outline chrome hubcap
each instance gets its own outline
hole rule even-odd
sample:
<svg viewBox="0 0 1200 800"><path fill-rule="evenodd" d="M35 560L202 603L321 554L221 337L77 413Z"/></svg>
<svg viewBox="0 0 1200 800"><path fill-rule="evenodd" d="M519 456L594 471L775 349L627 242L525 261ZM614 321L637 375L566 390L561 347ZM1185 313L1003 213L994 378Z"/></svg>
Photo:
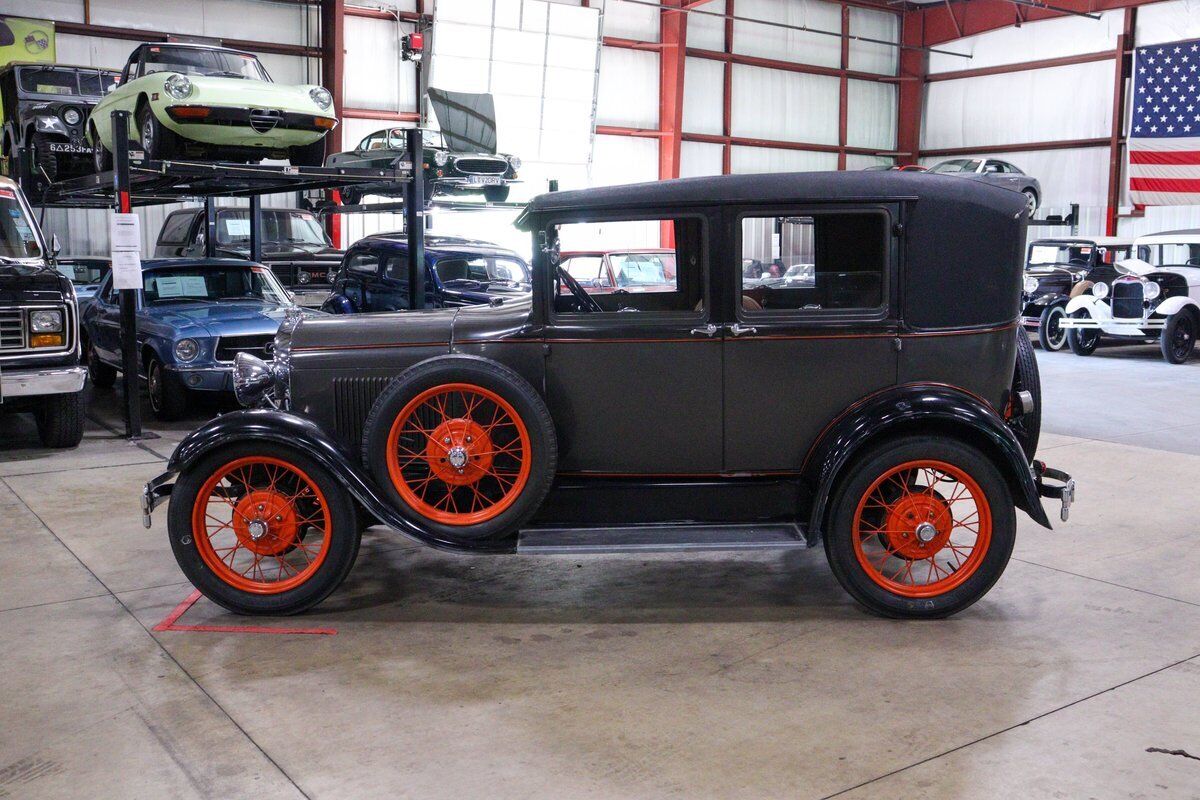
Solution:
<svg viewBox="0 0 1200 800"><path fill-rule="evenodd" d="M926 522L922 522L916 527L915 532L916 537L922 544L926 544L933 540L937 535L937 529L932 523Z"/></svg>
<svg viewBox="0 0 1200 800"><path fill-rule="evenodd" d="M468 459L467 450L460 446L455 446L449 450L447 458L450 465L454 468L460 470L466 466Z"/></svg>
<svg viewBox="0 0 1200 800"><path fill-rule="evenodd" d="M252 539L256 541L262 538L268 531L268 524L262 520L253 520L248 525L248 530Z"/></svg>

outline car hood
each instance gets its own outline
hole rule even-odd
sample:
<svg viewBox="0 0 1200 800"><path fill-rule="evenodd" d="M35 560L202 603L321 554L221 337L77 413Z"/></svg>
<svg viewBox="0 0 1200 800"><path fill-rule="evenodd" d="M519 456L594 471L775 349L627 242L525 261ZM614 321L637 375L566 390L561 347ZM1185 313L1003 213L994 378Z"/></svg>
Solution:
<svg viewBox="0 0 1200 800"><path fill-rule="evenodd" d="M492 95L488 93L470 93L450 91L429 87L428 98L436 116L447 148L456 152L475 152L493 154L497 152L497 136L495 107Z"/></svg>
<svg viewBox="0 0 1200 800"><path fill-rule="evenodd" d="M274 334L292 306L244 301L235 301L224 304L185 303L151 306L144 309L145 316L175 328L183 333L213 337L235 335Z"/></svg>
<svg viewBox="0 0 1200 800"><path fill-rule="evenodd" d="M0 303L45 301L50 302L61 301L68 290L69 280L37 259L18 263L0 263Z"/></svg>
<svg viewBox="0 0 1200 800"><path fill-rule="evenodd" d="M287 111L333 117L333 109L321 109L308 94L316 85L289 85L249 79L207 76L187 76L194 87L191 95L186 100L178 102L189 104L242 105L253 107L267 107ZM165 92L162 96L170 105L174 102Z"/></svg>
<svg viewBox="0 0 1200 800"><path fill-rule="evenodd" d="M423 345L449 345L454 318L459 309L443 308L387 313L339 315L322 315L306 319L293 331L292 344L294 351L387 348Z"/></svg>
<svg viewBox="0 0 1200 800"><path fill-rule="evenodd" d="M1116 270L1124 274L1132 275L1144 278L1156 273L1163 273L1179 275L1185 278L1189 286L1200 286L1200 267L1174 266L1158 267L1140 259L1132 258L1119 261L1115 264Z"/></svg>
<svg viewBox="0 0 1200 800"><path fill-rule="evenodd" d="M264 243L262 257L263 262L287 260L317 261L339 263L345 251L326 246L305 245L288 243ZM249 257L249 247L222 246L218 249L222 252L233 254L234 257L245 258Z"/></svg>

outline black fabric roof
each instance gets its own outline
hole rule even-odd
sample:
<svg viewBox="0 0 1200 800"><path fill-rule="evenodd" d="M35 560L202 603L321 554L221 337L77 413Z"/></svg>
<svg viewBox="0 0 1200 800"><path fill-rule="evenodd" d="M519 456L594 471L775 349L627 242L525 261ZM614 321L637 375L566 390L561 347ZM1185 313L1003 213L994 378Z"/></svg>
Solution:
<svg viewBox="0 0 1200 800"><path fill-rule="evenodd" d="M905 171L827 171L823 172L754 174L689 178L548 193L537 196L531 201L518 224L529 214L603 207L627 207L694 204L799 201L826 202L911 199L934 204L967 205L1004 215L1017 215L1024 208L1025 198L1021 193L981 182L953 176Z"/></svg>

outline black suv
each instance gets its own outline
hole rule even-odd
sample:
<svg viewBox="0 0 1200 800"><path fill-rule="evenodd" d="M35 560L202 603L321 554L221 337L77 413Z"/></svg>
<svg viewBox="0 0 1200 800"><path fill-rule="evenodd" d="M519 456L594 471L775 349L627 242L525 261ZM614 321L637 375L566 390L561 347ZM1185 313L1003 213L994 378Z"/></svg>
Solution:
<svg viewBox="0 0 1200 800"><path fill-rule="evenodd" d="M75 447L82 439L83 413L82 392L86 372L80 364L78 317L74 291L70 280L55 269L53 259L20 188L10 179L0 178L0 412L34 412L40 439L48 447Z"/></svg>
<svg viewBox="0 0 1200 800"><path fill-rule="evenodd" d="M316 216L308 211L295 208L262 209L263 244L261 262L270 267L283 286L293 293L296 303L302 306L319 307L329 295L332 281L342 260L343 252L335 248ZM154 253L155 257L205 257L205 216L203 208L188 208L173 212L168 216L160 230ZM250 253L250 213L246 208L222 208L217 210L215 257L248 258Z"/></svg>
<svg viewBox="0 0 1200 800"><path fill-rule="evenodd" d="M47 184L60 179L92 173L91 149L84 136L84 127L92 108L119 78L119 72L81 66L17 63L0 69L0 102L2 106L3 134L2 145L7 175L17 180L27 192L40 192Z"/></svg>

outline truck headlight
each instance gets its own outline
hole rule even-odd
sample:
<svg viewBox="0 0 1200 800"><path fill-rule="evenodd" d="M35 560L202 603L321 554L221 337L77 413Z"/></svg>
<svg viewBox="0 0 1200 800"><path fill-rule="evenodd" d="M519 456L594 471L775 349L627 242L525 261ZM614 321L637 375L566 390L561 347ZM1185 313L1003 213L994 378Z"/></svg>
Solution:
<svg viewBox="0 0 1200 800"><path fill-rule="evenodd" d="M67 125L74 126L79 124L82 119L82 114L78 109L71 107L62 112L62 118Z"/></svg>
<svg viewBox="0 0 1200 800"><path fill-rule="evenodd" d="M315 87L309 91L309 95L313 102L319 107L324 110L329 109L332 104L332 96L330 92L324 88L320 87Z"/></svg>
<svg viewBox="0 0 1200 800"><path fill-rule="evenodd" d="M193 86L190 80L186 76L178 74L173 74L164 81L164 91L174 99L181 100L188 98L193 93Z"/></svg>
<svg viewBox="0 0 1200 800"><path fill-rule="evenodd" d="M67 130L62 120L57 116L45 115L47 116L37 116L35 119L35 128L37 132L44 133L56 132L66 134Z"/></svg>
<svg viewBox="0 0 1200 800"><path fill-rule="evenodd" d="M174 354L177 359L182 362L189 362L195 359L199 353L199 348L197 343L194 339L188 338L184 338L175 343L174 350Z"/></svg>
<svg viewBox="0 0 1200 800"><path fill-rule="evenodd" d="M1035 277L1030 276L1024 279L1023 287L1025 292L1030 293L1037 291L1039 284L1039 280Z"/></svg>
<svg viewBox="0 0 1200 800"><path fill-rule="evenodd" d="M1109 290L1108 285L1102 282L1094 284L1091 291L1096 298L1102 299L1108 296Z"/></svg>
<svg viewBox="0 0 1200 800"><path fill-rule="evenodd" d="M1145 300L1152 301L1158 298L1161 293L1161 286L1157 283L1151 281L1144 284L1143 289Z"/></svg>
<svg viewBox="0 0 1200 800"><path fill-rule="evenodd" d="M37 310L30 312L29 321L31 333L61 333L63 329L63 316L61 310Z"/></svg>

